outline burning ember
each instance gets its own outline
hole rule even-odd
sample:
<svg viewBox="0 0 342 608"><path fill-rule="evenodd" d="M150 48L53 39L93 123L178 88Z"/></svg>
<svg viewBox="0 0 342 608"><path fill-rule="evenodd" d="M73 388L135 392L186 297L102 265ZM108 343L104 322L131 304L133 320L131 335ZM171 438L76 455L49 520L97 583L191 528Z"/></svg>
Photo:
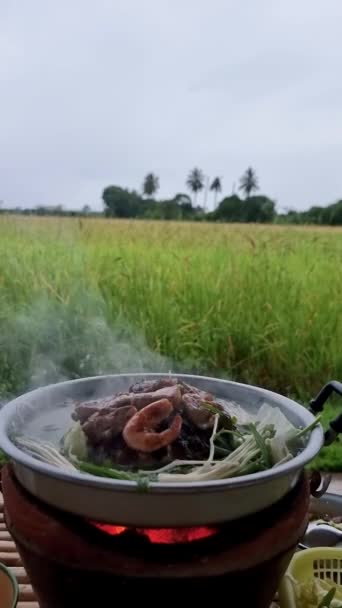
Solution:
<svg viewBox="0 0 342 608"><path fill-rule="evenodd" d="M160 529L152 528L131 528L120 526L116 526L94 522L90 523L103 532L111 536L117 536L121 535L127 531L133 531L138 535L147 538L152 544L182 544L205 539L217 534L218 529L214 527L201 527Z"/></svg>

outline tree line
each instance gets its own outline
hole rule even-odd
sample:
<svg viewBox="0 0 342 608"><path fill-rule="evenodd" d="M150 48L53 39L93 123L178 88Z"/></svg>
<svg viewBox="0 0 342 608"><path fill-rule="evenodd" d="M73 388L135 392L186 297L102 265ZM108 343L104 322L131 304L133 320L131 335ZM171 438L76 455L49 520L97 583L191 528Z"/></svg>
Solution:
<svg viewBox="0 0 342 608"><path fill-rule="evenodd" d="M141 193L116 186L109 186L105 188L102 194L106 216L110 217L176 220L199 220L225 222L236 222L308 224L342 225L342 200L326 207L312 207L307 211L302 212L291 210L281 214L277 213L275 201L265 195L255 194L259 189L259 180L255 170L249 166L239 180L239 187L242 197L234 192L230 195L225 197L217 204L218 195L222 192L222 178L217 176L210 183L206 182L203 171L196 167L191 170L186 179L185 184L191 195L184 193L177 193L173 198L165 200L156 200L156 195L160 186L159 177L152 172L147 174L143 181ZM208 190L213 193L213 210L208 213L206 206ZM205 190L204 205L198 205L198 194Z"/></svg>
<svg viewBox="0 0 342 608"><path fill-rule="evenodd" d="M104 212L94 212L89 205L85 205L82 210L69 210L60 205L52 207L40 206L33 209L27 208L6 209L0 202L0 213L61 216L103 216L117 218L206 221L223 222L305 224L342 225L342 199L326 207L314 206L305 211L288 210L284 213L277 213L275 201L265 195L256 194L259 190L259 180L255 170L249 166L240 179L238 189L241 195L234 192L216 202L223 189L222 178L216 175L210 182L201 169L195 166L186 177L185 184L190 194L181 191L168 199L155 199L161 184L159 178L154 172L148 173L143 180L141 192L114 185L106 186L102 193ZM207 211L207 200L211 192L213 199L213 210ZM198 201L199 194L204 191L202 206Z"/></svg>
<svg viewBox="0 0 342 608"><path fill-rule="evenodd" d="M193 195L193 201L195 208L197 203L197 196L199 192L205 188L205 177L203 171L196 167L191 170L185 182L187 187ZM252 192L259 189L258 179L253 168L249 167L240 179L240 184L239 189L243 191L246 197L249 198ZM159 189L159 177L152 173L148 173L144 178L142 190L143 195L153 198ZM216 207L218 193L222 192L222 178L216 176L212 181L209 188L214 194L214 210Z"/></svg>
<svg viewBox="0 0 342 608"><path fill-rule="evenodd" d="M252 193L259 189L258 178L253 168L249 167L240 179L239 189L243 194L243 199L236 194L226 197L217 205L217 199L222 190L222 178L217 176L210 182L206 179L202 170L195 166L189 173L184 183L191 194L180 192L170 199L164 200L156 200L156 195L160 186L159 177L152 172L147 174L143 181L141 193L116 186L109 186L104 189L102 196L105 209L105 215L109 217L157 219L227 221L254 222L273 222L275 215L275 203L266 196L252 196ZM213 211L207 212L207 201L208 191L213 193ZM204 190L204 200L202 205L198 205L198 195Z"/></svg>

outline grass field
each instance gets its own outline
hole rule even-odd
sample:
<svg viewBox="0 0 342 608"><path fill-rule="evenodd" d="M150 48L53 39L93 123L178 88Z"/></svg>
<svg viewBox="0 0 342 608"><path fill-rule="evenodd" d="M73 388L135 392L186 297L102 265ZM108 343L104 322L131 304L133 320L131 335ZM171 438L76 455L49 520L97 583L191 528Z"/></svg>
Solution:
<svg viewBox="0 0 342 608"><path fill-rule="evenodd" d="M342 229L239 225L225 225L124 221L10 217L0 216L0 394L4 399L29 387L57 379L110 371L168 369L192 371L217 375L263 386L294 397L304 403L329 379L342 379ZM320 465L342 470L342 449L338 444L321 458Z"/></svg>

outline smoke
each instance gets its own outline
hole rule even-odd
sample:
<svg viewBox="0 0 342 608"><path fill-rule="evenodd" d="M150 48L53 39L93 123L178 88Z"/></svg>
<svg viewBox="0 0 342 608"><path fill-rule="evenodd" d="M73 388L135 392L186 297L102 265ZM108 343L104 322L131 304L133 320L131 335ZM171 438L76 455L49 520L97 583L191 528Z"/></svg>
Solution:
<svg viewBox="0 0 342 608"><path fill-rule="evenodd" d="M144 337L121 316L110 322L106 304L100 294L74 290L74 295L66 302L46 297L41 297L5 320L0 320L0 400L7 400L9 397L33 388L68 379L113 373L136 372L166 372L174 368L173 362L148 348Z"/></svg>

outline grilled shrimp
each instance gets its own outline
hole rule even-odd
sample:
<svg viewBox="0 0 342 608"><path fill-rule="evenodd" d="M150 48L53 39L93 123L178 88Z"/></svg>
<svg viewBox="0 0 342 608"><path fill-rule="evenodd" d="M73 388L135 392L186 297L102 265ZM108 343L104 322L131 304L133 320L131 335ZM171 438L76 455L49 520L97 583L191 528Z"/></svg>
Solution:
<svg viewBox="0 0 342 608"><path fill-rule="evenodd" d="M175 416L169 428L158 433L154 429L174 411L171 402L166 399L160 399L160 400L150 404L135 414L126 424L122 433L126 443L133 450L144 452L153 452L167 446L177 439L180 433L182 425L182 419L180 415Z"/></svg>

